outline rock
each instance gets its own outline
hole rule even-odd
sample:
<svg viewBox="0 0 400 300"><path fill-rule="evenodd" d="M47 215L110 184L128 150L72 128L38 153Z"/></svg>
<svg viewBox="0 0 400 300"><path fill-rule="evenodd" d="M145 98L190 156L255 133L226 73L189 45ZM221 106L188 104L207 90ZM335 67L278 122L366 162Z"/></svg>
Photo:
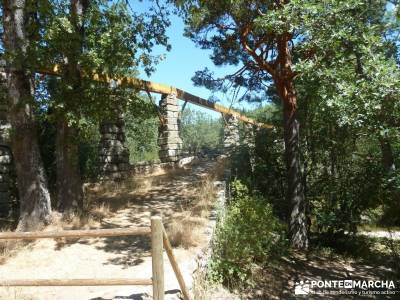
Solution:
<svg viewBox="0 0 400 300"><path fill-rule="evenodd" d="M177 164L178 164L179 167L184 167L186 165L193 164L199 162L199 159L198 158L194 156L189 156L191 157L186 157L179 160Z"/></svg>

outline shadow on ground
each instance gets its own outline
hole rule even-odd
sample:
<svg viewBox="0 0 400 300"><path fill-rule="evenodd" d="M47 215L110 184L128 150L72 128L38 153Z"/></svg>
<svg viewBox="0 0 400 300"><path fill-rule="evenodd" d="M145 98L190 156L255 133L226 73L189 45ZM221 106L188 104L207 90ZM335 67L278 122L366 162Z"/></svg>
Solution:
<svg viewBox="0 0 400 300"><path fill-rule="evenodd" d="M96 203L99 205L105 205L110 208L112 215L102 220L100 228L108 229L113 228L126 228L132 226L145 227L150 225L150 217L154 215L162 215L165 227L169 224L175 216L189 207L191 202L196 198L195 193L199 180L213 168L214 164L208 162L193 167L187 170L180 170L165 174L154 176L150 176L151 186L144 191L139 189L136 191L126 187L119 190L105 191L96 195ZM93 244L96 249L115 254L117 255L108 261L107 264L120 265L124 268L137 265L143 262L144 257L150 256L150 236L123 236L121 237L111 237L103 238L100 240L86 239L63 241L56 244L56 251L77 242L83 244Z"/></svg>
<svg viewBox="0 0 400 300"><path fill-rule="evenodd" d="M290 255L284 257L264 269L259 271L256 277L257 286L253 289L246 290L246 299L361 299L360 295L332 295L326 294L322 295L310 294L304 296L294 295L294 289L296 283L314 280L346 280L346 279L366 281L371 280L393 280L396 286L400 286L400 279L397 273L393 269L393 261L388 252L380 252L373 246L382 242L378 240L362 237L352 238L345 240L336 240L335 243L331 243L328 253L323 253L322 248L307 253L295 252ZM362 299L400 299L400 295L363 295Z"/></svg>

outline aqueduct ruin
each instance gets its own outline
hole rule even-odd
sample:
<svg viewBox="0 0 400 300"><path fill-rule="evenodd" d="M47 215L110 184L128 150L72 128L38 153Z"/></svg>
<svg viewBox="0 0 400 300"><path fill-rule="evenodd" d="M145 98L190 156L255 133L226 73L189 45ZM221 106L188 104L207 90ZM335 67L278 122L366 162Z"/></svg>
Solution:
<svg viewBox="0 0 400 300"><path fill-rule="evenodd" d="M131 87L150 93L162 94L158 108L160 119L158 142L159 148L159 158L162 163L174 164L182 158L182 140L180 134L180 109L177 99L221 113L225 119L224 134L224 151L229 155L240 144L239 131L239 121L245 122L245 135L243 141L250 151L254 151L255 143L255 136L254 132L256 128L272 128L271 125L257 122L234 110L212 102L171 86L128 77L113 79L105 75L94 74L92 80ZM99 145L99 156L103 178L117 180L124 178L131 167L129 160L129 151L126 145L125 128L123 115L119 114L114 120L102 122L99 126L101 137ZM7 102L4 91L6 76L5 71L0 70L0 82L2 89L0 96L0 217L4 217L10 213L11 207L16 198L15 180L13 180L13 166L12 155L9 140L9 132L10 126L7 116ZM57 66L48 70L39 70L40 74L55 76L61 76Z"/></svg>

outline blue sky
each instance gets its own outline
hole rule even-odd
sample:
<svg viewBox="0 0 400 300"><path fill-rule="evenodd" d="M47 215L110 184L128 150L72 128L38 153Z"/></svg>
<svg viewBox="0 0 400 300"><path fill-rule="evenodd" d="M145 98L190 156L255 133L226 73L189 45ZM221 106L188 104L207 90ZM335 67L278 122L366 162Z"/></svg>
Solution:
<svg viewBox="0 0 400 300"><path fill-rule="evenodd" d="M210 70L214 71L218 76L233 73L237 68L229 66L219 67L215 67L209 57L212 51L199 49L191 40L183 36L184 28L184 24L181 18L171 14L171 26L168 28L167 33L172 48L170 52L160 47L155 47L155 54L166 54L165 59L156 66L156 71L148 78L142 70L140 76L143 79L149 80L174 86L201 97L207 99L213 94L205 88L194 86L191 79L195 72L206 67ZM130 0L131 6L134 10L145 10L149 5L150 0L141 2ZM221 100L220 104L230 107L231 101L228 96L217 95ZM249 104L243 103L236 103L232 106L238 108L244 107L249 108ZM201 111L207 111L213 116L219 116L219 114L205 109L200 108ZM188 108L194 109L194 105L187 104Z"/></svg>

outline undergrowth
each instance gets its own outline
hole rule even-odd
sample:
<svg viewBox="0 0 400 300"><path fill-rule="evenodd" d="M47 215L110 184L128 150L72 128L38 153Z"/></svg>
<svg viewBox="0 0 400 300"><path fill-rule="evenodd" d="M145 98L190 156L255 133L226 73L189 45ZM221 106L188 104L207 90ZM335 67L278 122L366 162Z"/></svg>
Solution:
<svg viewBox="0 0 400 300"><path fill-rule="evenodd" d="M226 209L225 214L221 219L217 227L214 245L214 251L211 260L208 277L212 283L218 284L222 283L228 286L249 285L253 284L252 277L253 271L259 267L267 264L276 257L285 253L288 245L285 235L285 229L278 219L274 216L272 208L264 199L257 195L253 195L249 192L248 188L239 181L235 181L231 184L232 196Z"/></svg>

